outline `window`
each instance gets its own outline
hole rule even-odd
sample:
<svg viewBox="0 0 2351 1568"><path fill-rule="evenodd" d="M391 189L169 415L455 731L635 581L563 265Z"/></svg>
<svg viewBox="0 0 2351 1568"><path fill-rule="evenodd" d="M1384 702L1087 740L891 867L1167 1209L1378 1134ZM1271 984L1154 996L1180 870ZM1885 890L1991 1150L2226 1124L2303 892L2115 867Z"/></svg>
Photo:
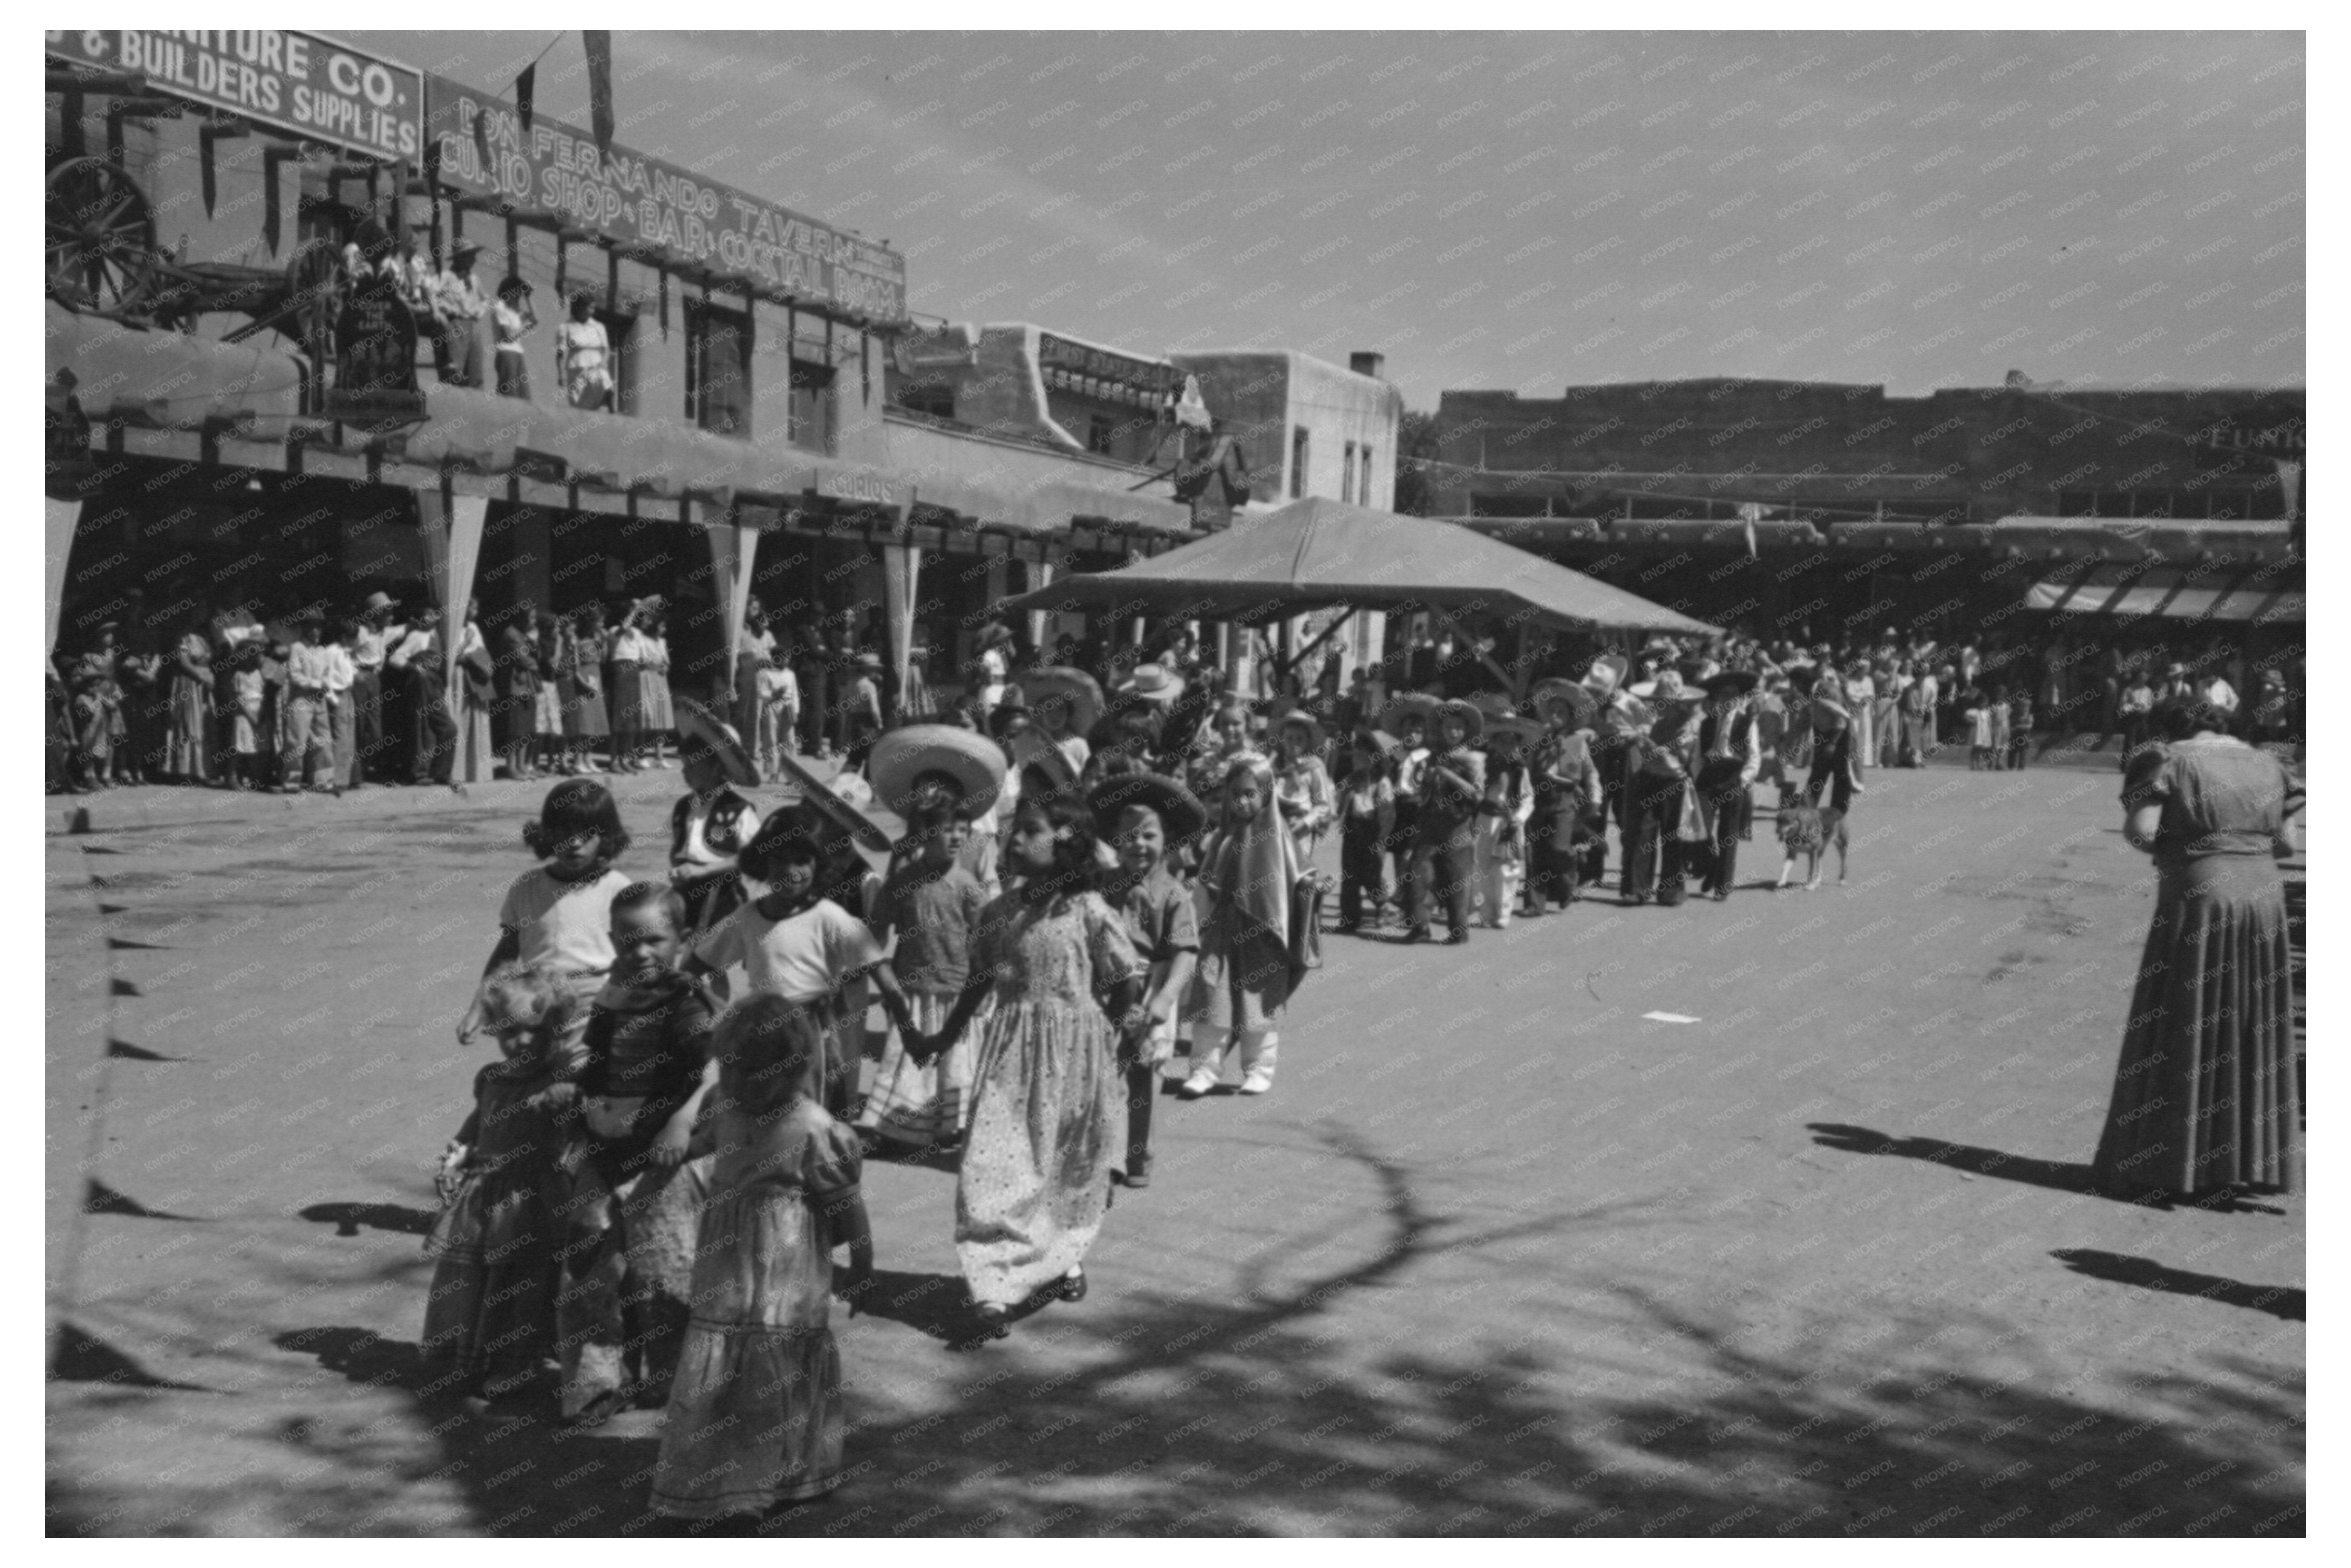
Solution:
<svg viewBox="0 0 2351 1568"><path fill-rule="evenodd" d="M835 371L831 367L795 358L790 364L790 389L788 440L793 446L831 455L835 448Z"/></svg>
<svg viewBox="0 0 2351 1568"><path fill-rule="evenodd" d="M705 431L747 439L751 434L750 326L745 316L698 301L686 302L686 417Z"/></svg>
<svg viewBox="0 0 2351 1568"><path fill-rule="evenodd" d="M1118 428L1114 421L1108 415L1097 413L1090 417L1087 440L1087 450L1092 454L1108 455L1113 454Z"/></svg>
<svg viewBox="0 0 2351 1568"><path fill-rule="evenodd" d="M1293 428L1290 455L1290 471L1289 491L1290 498L1302 498L1305 495L1306 476L1309 453L1309 432L1301 426Z"/></svg>
<svg viewBox="0 0 2351 1568"><path fill-rule="evenodd" d="M1361 448L1357 504L1368 507L1374 505L1373 493L1373 449L1368 443Z"/></svg>
<svg viewBox="0 0 2351 1568"><path fill-rule="evenodd" d="M955 416L955 393L953 384L944 378L909 382L901 387L898 397L900 406L913 412L938 418L952 420Z"/></svg>
<svg viewBox="0 0 2351 1568"><path fill-rule="evenodd" d="M611 347L610 369L615 388L614 411L628 416L639 413L639 359L634 333L638 318L634 312L618 312L597 308L592 316L605 327Z"/></svg>
<svg viewBox="0 0 2351 1568"><path fill-rule="evenodd" d="M1344 444L1343 450L1342 489L1340 499L1353 503L1355 499L1357 444L1351 441Z"/></svg>

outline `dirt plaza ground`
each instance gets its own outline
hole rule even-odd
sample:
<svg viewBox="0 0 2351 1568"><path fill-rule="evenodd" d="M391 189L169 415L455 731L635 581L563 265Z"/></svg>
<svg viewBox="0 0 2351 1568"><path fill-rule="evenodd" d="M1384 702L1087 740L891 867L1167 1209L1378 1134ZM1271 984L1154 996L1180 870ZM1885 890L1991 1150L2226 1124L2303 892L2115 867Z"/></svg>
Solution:
<svg viewBox="0 0 2351 1568"><path fill-rule="evenodd" d="M1160 1103L1153 1186L1120 1195L1089 1264L1090 1299L1042 1309L1001 1343L958 1354L951 1171L876 1160L865 1179L882 1277L869 1312L835 1315L850 1400L849 1477L833 1501L776 1520L777 1534L2299 1535L2304 1528L2304 1205L2297 1196L2218 1212L2127 1206L2085 1189L2155 884L2124 840L2106 761L2008 774L1873 772L1855 817L1850 881L1779 894L1767 812L1729 903L1623 909L1604 899L1450 949L1332 936L1291 1012L1274 1093ZM462 1116L479 1055L452 1037L539 790L501 784L456 797L374 789L347 800L103 803L89 834L47 838L49 1274L67 1317L47 1401L52 1534L605 1534L640 1530L661 1415L634 1411L590 1432L470 1416L422 1400L411 1362L427 1282L432 1162ZM660 868L674 772L622 784L636 871Z"/></svg>

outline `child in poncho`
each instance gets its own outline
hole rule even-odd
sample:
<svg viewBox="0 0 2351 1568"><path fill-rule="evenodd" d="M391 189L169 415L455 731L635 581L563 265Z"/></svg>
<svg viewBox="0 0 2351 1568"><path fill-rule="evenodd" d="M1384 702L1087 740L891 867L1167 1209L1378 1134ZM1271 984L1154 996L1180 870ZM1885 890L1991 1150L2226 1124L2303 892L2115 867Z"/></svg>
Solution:
<svg viewBox="0 0 2351 1568"><path fill-rule="evenodd" d="M1271 770L1261 758L1245 757L1231 762L1224 785L1219 823L1204 846L1199 881L1200 954L1186 1008L1194 1028L1194 1070L1178 1093L1196 1100L1218 1087L1228 1047L1238 1041L1244 1074L1240 1093L1264 1093L1273 1086L1280 1016L1301 971L1292 960L1291 904L1300 872L1291 838L1274 817Z"/></svg>

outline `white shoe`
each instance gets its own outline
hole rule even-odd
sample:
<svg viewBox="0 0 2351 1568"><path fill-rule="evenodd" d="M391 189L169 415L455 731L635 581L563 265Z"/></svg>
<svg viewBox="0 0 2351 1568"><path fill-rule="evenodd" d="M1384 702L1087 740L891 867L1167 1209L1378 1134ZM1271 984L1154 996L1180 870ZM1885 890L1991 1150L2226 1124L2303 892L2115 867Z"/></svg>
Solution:
<svg viewBox="0 0 2351 1568"><path fill-rule="evenodd" d="M1204 1070L1195 1071L1184 1083L1178 1092L1179 1098L1196 1099L1210 1093L1217 1087L1220 1081L1217 1076Z"/></svg>
<svg viewBox="0 0 2351 1568"><path fill-rule="evenodd" d="M1261 1094L1270 1091L1272 1086L1271 1075L1260 1070L1252 1070L1245 1077L1238 1092L1249 1095Z"/></svg>

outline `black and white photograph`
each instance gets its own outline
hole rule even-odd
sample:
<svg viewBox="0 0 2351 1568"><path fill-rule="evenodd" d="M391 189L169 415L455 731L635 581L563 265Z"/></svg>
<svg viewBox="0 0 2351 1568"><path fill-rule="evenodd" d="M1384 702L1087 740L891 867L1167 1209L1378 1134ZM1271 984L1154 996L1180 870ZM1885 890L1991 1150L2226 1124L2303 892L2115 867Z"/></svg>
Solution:
<svg viewBox="0 0 2351 1568"><path fill-rule="evenodd" d="M45 32L44 1534L50 1539L760 1539L878 1543L892 1561L964 1537L1658 1542L2169 1542L2324 1540L2306 1515L2307 752L2306 370L2311 14L2069 5L1614 14L1216 5L1143 16L930 5L821 18L878 28L570 29L578 10L402 8L412 29Z"/></svg>

